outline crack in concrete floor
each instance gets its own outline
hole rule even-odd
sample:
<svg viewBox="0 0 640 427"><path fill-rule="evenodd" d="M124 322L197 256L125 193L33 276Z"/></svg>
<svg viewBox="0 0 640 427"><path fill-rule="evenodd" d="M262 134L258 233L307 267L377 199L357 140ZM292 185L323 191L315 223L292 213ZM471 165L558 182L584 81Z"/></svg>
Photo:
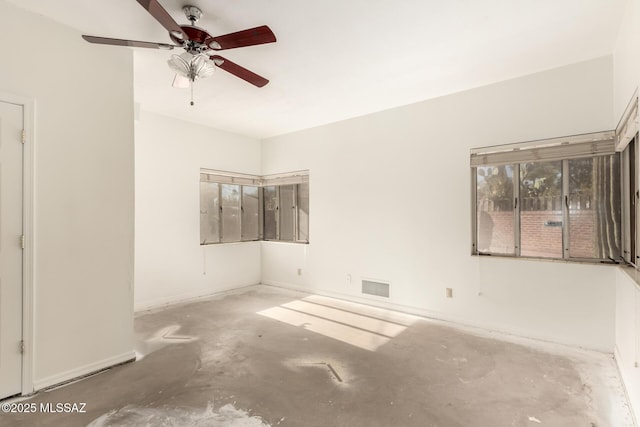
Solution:
<svg viewBox="0 0 640 427"><path fill-rule="evenodd" d="M307 366L316 367L318 366L327 368L328 371L334 379L341 383L343 382L342 378L340 376L337 372L335 368L329 363L323 362L309 362L307 363L300 363L299 366Z"/></svg>

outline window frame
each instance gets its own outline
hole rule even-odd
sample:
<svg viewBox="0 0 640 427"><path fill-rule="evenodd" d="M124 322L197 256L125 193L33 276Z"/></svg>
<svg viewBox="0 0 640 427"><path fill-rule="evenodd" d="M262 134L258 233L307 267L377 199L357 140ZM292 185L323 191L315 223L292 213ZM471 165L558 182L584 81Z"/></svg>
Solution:
<svg viewBox="0 0 640 427"><path fill-rule="evenodd" d="M300 225L299 214L300 216L299 203L299 185L308 185L308 181L292 184L283 184L277 185L267 184L262 188L263 192L265 187L275 187L276 212L275 217L276 229L275 238L266 238L266 229L264 235L264 241L273 241L293 243L308 244L310 239L301 239ZM293 240L284 240L282 237L282 208L281 187L290 185L293 187L292 192L292 202L293 206L291 207L292 213L292 225ZM306 235L309 236L309 220L307 220L307 229ZM266 213L266 209L264 209L263 217ZM262 221L266 223L266 219Z"/></svg>
<svg viewBox="0 0 640 427"><path fill-rule="evenodd" d="M520 256L519 240L520 232L520 218L516 209L519 198L520 187L519 182L514 179L512 181L512 194L514 198L512 211L514 232L514 253L487 252L478 250L478 233L479 229L478 224L477 197L477 167L472 167L472 193L471 197L472 201L472 228L473 232L472 237L472 254L479 255L491 255L507 257L516 257ZM507 164L503 166L512 166L512 177L519 176L520 170L519 164Z"/></svg>
<svg viewBox="0 0 640 427"><path fill-rule="evenodd" d="M268 200L264 194L267 187L273 187L274 195L272 199L275 200L275 205L273 210L274 214L274 218L273 221L275 229L273 238L267 236L267 225L266 214L267 210L263 202L262 207L262 214L264 226L265 227L264 231L263 240L266 241L280 241L280 223L279 219L280 205L280 190L279 186L275 185L266 185L261 188L261 192L265 201ZM269 234L272 232L269 230Z"/></svg>
<svg viewBox="0 0 640 427"><path fill-rule="evenodd" d="M622 253L625 262L636 269L640 269L640 138L639 89L636 88L616 128L616 151L621 152L620 165L621 182L622 228L623 232Z"/></svg>
<svg viewBox="0 0 640 427"><path fill-rule="evenodd" d="M622 198L623 255L626 263L633 266L637 269L640 267L640 255L638 252L640 239L638 227L640 219L640 155L639 138L640 134L636 134L623 149L621 153L621 165L620 170L621 176Z"/></svg>
<svg viewBox="0 0 640 427"><path fill-rule="evenodd" d="M199 216L200 224L200 245L206 246L204 245L216 244L221 242L221 238L220 199L220 184L216 182L204 181L201 180L199 183L200 207L200 218ZM215 204L216 205L211 207L215 210L217 217L216 222L217 226L213 228L217 229L216 233L217 241L212 240L208 241L205 239L203 240L202 232L203 210L203 195L202 184L211 185L215 185L216 189L211 194L215 193L217 197ZM206 209L207 214L210 209Z"/></svg>
<svg viewBox="0 0 640 427"><path fill-rule="evenodd" d="M261 238L261 228L260 224L261 210L261 206L260 187L256 185L241 185L240 188L240 242L255 241L259 241ZM247 233L246 235L244 226L245 220L245 188L256 188L257 208L256 216L257 222L257 229L255 238L247 238Z"/></svg>
<svg viewBox="0 0 640 427"><path fill-rule="evenodd" d="M310 192L310 188L308 180L307 182L298 183L295 187L295 213L296 223L295 227L296 237L296 242L300 243L309 244L309 227L310 223L309 216L310 218L309 212L310 198L309 196ZM301 210L300 199L300 186L306 185L307 200L306 207L307 208L306 215L306 239L301 238L301 227L300 214Z"/></svg>
<svg viewBox="0 0 640 427"><path fill-rule="evenodd" d="M529 159L517 161L518 151L524 149L545 150L545 147L556 147L564 142L578 144L589 140L612 141L615 135L611 130L594 134L582 135L506 145L472 149L471 182L471 255L480 256L494 256L508 258L520 258L542 260L617 264L623 261L624 233L624 211L620 208L619 219L619 251L614 261L607 259L571 256L569 243L571 238L570 229L570 218L569 195L570 186L569 161L578 158L595 158L601 156L617 156L617 163L618 171L622 174L623 167L621 155L612 149L609 153L599 152L594 148L597 154L590 155L568 156L564 158L556 158L562 154L563 147L556 148L555 159L541 159L540 162L555 161L561 161L561 188L562 248L561 257L548 257L522 256L521 242L522 238L521 222L522 206L521 193L521 164L536 162ZM513 213L514 243L515 249L513 254L507 254L482 251L478 250L478 167L483 166L498 166L510 164L513 168ZM503 161L497 164L474 162L473 155L489 157L493 155L497 159L511 159L515 161ZM617 191L622 194L624 185L620 180ZM636 209L636 225L639 214Z"/></svg>
<svg viewBox="0 0 640 427"><path fill-rule="evenodd" d="M219 219L220 243L234 243L242 241L243 222L242 213L243 200L242 199L243 185L239 184L232 184L224 183L219 185ZM238 229L233 231L239 238L230 238L226 236L232 232L225 233L225 224L229 225L225 216L225 209L233 209L237 210L237 218L234 222L234 226ZM225 188L234 186L237 187L238 199L234 204L234 206L226 205L223 195Z"/></svg>
<svg viewBox="0 0 640 427"><path fill-rule="evenodd" d="M200 169L200 221L204 220L202 216L202 183L211 183L217 185L218 207L218 241L210 241L202 240L202 222L200 222L200 246L255 241L275 241L289 243L309 244L309 239L304 240L300 239L298 199L298 193L299 185L309 185L309 171L302 171L266 176L260 176L220 171ZM224 185L239 185L239 240L224 241L223 215L222 190ZM292 209L293 221L293 240L282 240L280 226L280 187L284 185L293 185L293 205ZM245 202L244 197L245 187L257 187L258 191L258 234L257 238L245 238L244 220L245 208ZM265 219L265 200L264 187L275 187L276 195L276 212L275 216L276 232L276 239L265 239L266 230ZM307 226L306 235L309 236L309 219L307 219Z"/></svg>

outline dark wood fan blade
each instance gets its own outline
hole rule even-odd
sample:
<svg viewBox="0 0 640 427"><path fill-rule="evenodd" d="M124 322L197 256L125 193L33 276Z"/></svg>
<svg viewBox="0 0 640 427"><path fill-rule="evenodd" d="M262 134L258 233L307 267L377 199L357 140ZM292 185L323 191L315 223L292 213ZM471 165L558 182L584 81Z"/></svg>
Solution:
<svg viewBox="0 0 640 427"><path fill-rule="evenodd" d="M254 73L218 55L214 55L209 58L220 68L252 84L258 87L263 87L270 81Z"/></svg>
<svg viewBox="0 0 640 427"><path fill-rule="evenodd" d="M211 49L217 50L221 50L269 43L276 42L276 37L268 26L264 25L264 26L257 27L212 38L211 40L207 40L206 43Z"/></svg>
<svg viewBox="0 0 640 427"><path fill-rule="evenodd" d="M163 27L169 31L169 33L182 40L188 40L188 37L181 28L163 7L159 4L157 0L137 0L137 2L147 10Z"/></svg>
<svg viewBox="0 0 640 427"><path fill-rule="evenodd" d="M174 48L174 45L168 44L150 42L138 41L119 39L100 37L95 36L83 35L82 38L90 43L111 45L122 46L126 46L147 48L164 49L170 50Z"/></svg>

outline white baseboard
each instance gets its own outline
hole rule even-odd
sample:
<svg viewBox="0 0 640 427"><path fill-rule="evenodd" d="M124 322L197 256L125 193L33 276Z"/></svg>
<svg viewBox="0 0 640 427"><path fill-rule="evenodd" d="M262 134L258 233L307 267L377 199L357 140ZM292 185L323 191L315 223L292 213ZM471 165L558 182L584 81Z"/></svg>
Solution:
<svg viewBox="0 0 640 427"><path fill-rule="evenodd" d="M34 380L34 392L48 387L70 381L105 369L117 365L130 361L135 360L136 356L133 350L128 352L92 363L57 374L42 379Z"/></svg>
<svg viewBox="0 0 640 427"><path fill-rule="evenodd" d="M223 287L215 289L206 289L175 295L148 300L134 302L134 312L139 312L148 310L161 308L173 305L210 297L224 293L243 289L251 286L255 286L257 284L252 284L250 285L246 285Z"/></svg>
<svg viewBox="0 0 640 427"><path fill-rule="evenodd" d="M625 395L627 401L630 407L630 412L634 422L634 426L638 426L640 419L640 402L634 402L629 395L626 382L626 370L624 367L624 362L622 357L617 346L615 346L614 351L614 358L615 362Z"/></svg>
<svg viewBox="0 0 640 427"><path fill-rule="evenodd" d="M504 335L503 339L508 336L518 339L529 340L591 351L608 354L612 354L612 349L582 345L578 343L564 342L555 337L542 334L535 334L530 331L517 328L506 329L501 325L488 322L478 322L473 319L466 318L445 313L381 300L377 297L365 297L313 288L307 288L292 284L267 279L262 281L262 284L306 293L310 293L367 305L401 312L439 321L447 322L457 326L477 331L481 333L498 334Z"/></svg>

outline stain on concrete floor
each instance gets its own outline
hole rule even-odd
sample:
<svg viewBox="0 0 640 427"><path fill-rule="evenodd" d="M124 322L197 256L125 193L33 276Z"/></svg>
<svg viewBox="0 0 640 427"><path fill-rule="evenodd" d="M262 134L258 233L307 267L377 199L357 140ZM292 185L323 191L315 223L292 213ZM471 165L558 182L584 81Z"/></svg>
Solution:
<svg viewBox="0 0 640 427"><path fill-rule="evenodd" d="M303 310L305 295L266 286L259 286L223 296L136 315L137 351L144 357L133 363L116 367L102 374L47 392L41 392L25 402L87 402L85 414L0 414L1 426L171 425L242 426L365 426L476 427L491 426L617 426L632 425L615 377L615 366L607 355L545 345L545 349L475 334L443 323L339 301L321 300L330 309L348 312L339 322L340 337L365 330L375 318L404 326L400 329L389 325L372 333L389 337L383 344L378 339L373 346L357 346L330 336L334 332L323 313L306 313L305 322L320 318L321 328L290 324L257 313L281 306ZM353 332L344 328L354 322ZM362 321L353 315L369 318Z"/></svg>
<svg viewBox="0 0 640 427"><path fill-rule="evenodd" d="M108 412L90 423L87 427L128 426L151 426L158 427L189 426L226 427L271 427L261 421L260 417L248 415L245 411L239 410L229 404L224 405L216 411L210 403L204 411L195 409L166 407L160 408L144 408L128 405L123 408Z"/></svg>

